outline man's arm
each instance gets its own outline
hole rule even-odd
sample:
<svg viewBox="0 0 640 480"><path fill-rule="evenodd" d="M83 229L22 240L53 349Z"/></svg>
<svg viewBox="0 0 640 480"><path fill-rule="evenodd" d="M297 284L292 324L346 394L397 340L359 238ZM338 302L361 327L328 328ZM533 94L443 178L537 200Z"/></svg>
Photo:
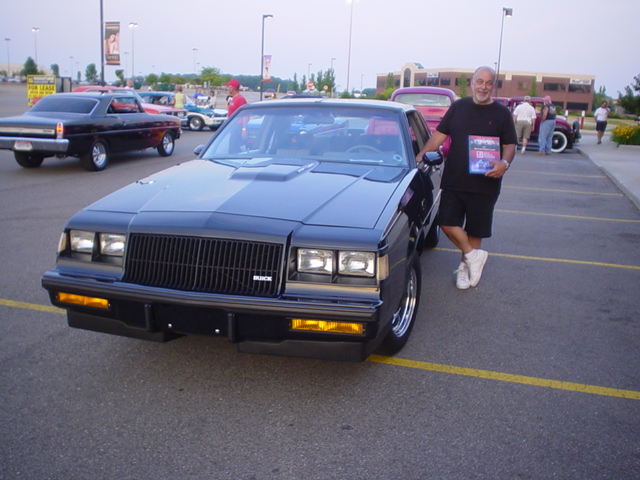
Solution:
<svg viewBox="0 0 640 480"><path fill-rule="evenodd" d="M419 163L422 163L422 158L425 153L438 150L439 147L444 143L448 136L436 130L429 139L423 148L416 157L416 161Z"/></svg>
<svg viewBox="0 0 640 480"><path fill-rule="evenodd" d="M493 178L501 178L507 171L508 167L503 160L509 163L509 166L514 159L517 146L517 144L507 144L502 146L501 156L501 160L497 161L490 160L493 165L493 169L486 173L485 176Z"/></svg>

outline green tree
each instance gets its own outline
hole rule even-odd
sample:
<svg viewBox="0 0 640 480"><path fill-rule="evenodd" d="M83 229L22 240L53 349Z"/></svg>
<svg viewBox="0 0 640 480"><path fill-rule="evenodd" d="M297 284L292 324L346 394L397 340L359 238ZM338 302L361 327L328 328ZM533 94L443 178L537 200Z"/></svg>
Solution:
<svg viewBox="0 0 640 480"><path fill-rule="evenodd" d="M50 67L52 71L52 74L57 77L58 75L59 77L59 65L57 64L52 64Z"/></svg>
<svg viewBox="0 0 640 480"><path fill-rule="evenodd" d="M602 102L606 101L610 103L610 99L606 93L606 89L604 86L600 86L599 91L594 94L592 108L594 110L601 106Z"/></svg>
<svg viewBox="0 0 640 480"><path fill-rule="evenodd" d="M387 78L385 86L385 90L391 89L395 89L395 81L393 73L389 72L387 76Z"/></svg>
<svg viewBox="0 0 640 480"><path fill-rule="evenodd" d="M640 115L640 74L634 77L635 83L629 86L625 87L625 94L623 95L618 91L618 105L624 108L628 113L636 115ZM634 95L634 91L638 93Z"/></svg>
<svg viewBox="0 0 640 480"><path fill-rule="evenodd" d="M538 95L537 82L537 78L535 77L533 77L529 91L527 94L532 97L537 97Z"/></svg>
<svg viewBox="0 0 640 480"><path fill-rule="evenodd" d="M86 81L91 84L92 83L96 83L98 76L96 66L93 62L86 67L85 74Z"/></svg>
<svg viewBox="0 0 640 480"><path fill-rule="evenodd" d="M462 73L459 79L458 86L458 97L463 98L467 97L467 89L468 83L467 79L466 74Z"/></svg>
<svg viewBox="0 0 640 480"><path fill-rule="evenodd" d="M115 74L119 80L121 84L121 85L125 85L124 70L122 69L117 69L116 71L115 69Z"/></svg>
<svg viewBox="0 0 640 480"><path fill-rule="evenodd" d="M223 82L222 81L222 75L219 69L214 67L206 67L201 70L200 77L203 82L208 82L210 86L221 86Z"/></svg>
<svg viewBox="0 0 640 480"><path fill-rule="evenodd" d="M159 83L167 84L171 83L171 75L163 72L160 76L159 79Z"/></svg>
<svg viewBox="0 0 640 480"><path fill-rule="evenodd" d="M38 74L37 65L36 65L34 60L30 57L28 57L25 63L23 68L20 73L21 76L32 75Z"/></svg>
<svg viewBox="0 0 640 480"><path fill-rule="evenodd" d="M158 82L159 78L157 74L151 73L146 76L145 81L149 84L153 86L155 86Z"/></svg>

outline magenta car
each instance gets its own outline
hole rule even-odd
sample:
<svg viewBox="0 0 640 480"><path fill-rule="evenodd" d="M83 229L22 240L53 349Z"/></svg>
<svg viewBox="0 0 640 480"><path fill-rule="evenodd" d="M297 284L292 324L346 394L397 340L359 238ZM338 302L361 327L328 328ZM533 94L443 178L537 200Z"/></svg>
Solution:
<svg viewBox="0 0 640 480"><path fill-rule="evenodd" d="M391 97L392 101L413 105L421 113L433 133L449 107L456 99L456 95L452 90L439 87L419 86L421 87L407 87L398 89L394 91ZM451 139L447 139L443 145L443 153L446 158L448 153Z"/></svg>

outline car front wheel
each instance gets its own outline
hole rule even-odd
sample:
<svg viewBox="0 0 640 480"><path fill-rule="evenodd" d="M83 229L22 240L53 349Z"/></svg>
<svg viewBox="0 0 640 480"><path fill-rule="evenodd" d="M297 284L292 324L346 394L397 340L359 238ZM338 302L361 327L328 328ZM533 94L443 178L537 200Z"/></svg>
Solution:
<svg viewBox="0 0 640 480"><path fill-rule="evenodd" d="M199 117L195 116L193 116L189 118L188 126L189 124L189 129L193 131L199 131L203 129L204 124L203 120Z"/></svg>
<svg viewBox="0 0 640 480"><path fill-rule="evenodd" d="M561 153L567 148L568 144L568 138L563 132L559 131L554 131L552 139L551 151L554 153Z"/></svg>
<svg viewBox="0 0 640 480"><path fill-rule="evenodd" d="M84 168L89 171L100 171L105 169L108 163L108 154L106 145L102 140L97 140L92 145L89 151L80 155L81 162Z"/></svg>
<svg viewBox="0 0 640 480"><path fill-rule="evenodd" d="M412 262L409 274L407 278L404 292L398 308L391 319L392 328L382 342L381 349L385 355L393 355L402 349L407 342L413 327L419 306L421 286L421 269L419 261L416 257Z"/></svg>
<svg viewBox="0 0 640 480"><path fill-rule="evenodd" d="M174 150L175 146L175 140L173 135L170 131L166 131L163 135L161 143L157 147L159 154L164 157L171 156Z"/></svg>
<svg viewBox="0 0 640 480"><path fill-rule="evenodd" d="M14 152L14 156L16 160L19 165L25 168L36 168L40 166L43 162L44 156L40 155L36 155L28 153L22 152Z"/></svg>

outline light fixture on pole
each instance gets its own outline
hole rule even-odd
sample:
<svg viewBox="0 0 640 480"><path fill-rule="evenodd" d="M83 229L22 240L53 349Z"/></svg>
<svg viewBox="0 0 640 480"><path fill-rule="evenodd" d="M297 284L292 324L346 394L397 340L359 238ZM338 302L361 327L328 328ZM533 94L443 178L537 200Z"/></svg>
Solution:
<svg viewBox="0 0 640 480"><path fill-rule="evenodd" d="M134 32L135 30L138 26L138 24L134 22L130 22L127 26L131 29L132 37L132 46L131 50L132 64L132 68L131 70L132 74L132 78L134 81L134 85L135 83L135 72L134 41Z"/></svg>
<svg viewBox="0 0 640 480"><path fill-rule="evenodd" d="M37 27L32 27L32 31L34 34L35 57L35 62L36 68L37 70L38 63L37 44L37 33L39 32L39 28Z"/></svg>
<svg viewBox="0 0 640 480"><path fill-rule="evenodd" d="M503 11L501 29L500 38L499 53L498 57L496 77L495 84L495 96L498 96L500 68L501 57L502 43L504 24L504 18L513 16L513 9L511 8L503 7Z"/></svg>
<svg viewBox="0 0 640 480"><path fill-rule="evenodd" d="M264 99L263 98L264 74L264 27L266 18L273 18L273 14L262 14L262 24L261 47L261 55L260 78L260 100Z"/></svg>

